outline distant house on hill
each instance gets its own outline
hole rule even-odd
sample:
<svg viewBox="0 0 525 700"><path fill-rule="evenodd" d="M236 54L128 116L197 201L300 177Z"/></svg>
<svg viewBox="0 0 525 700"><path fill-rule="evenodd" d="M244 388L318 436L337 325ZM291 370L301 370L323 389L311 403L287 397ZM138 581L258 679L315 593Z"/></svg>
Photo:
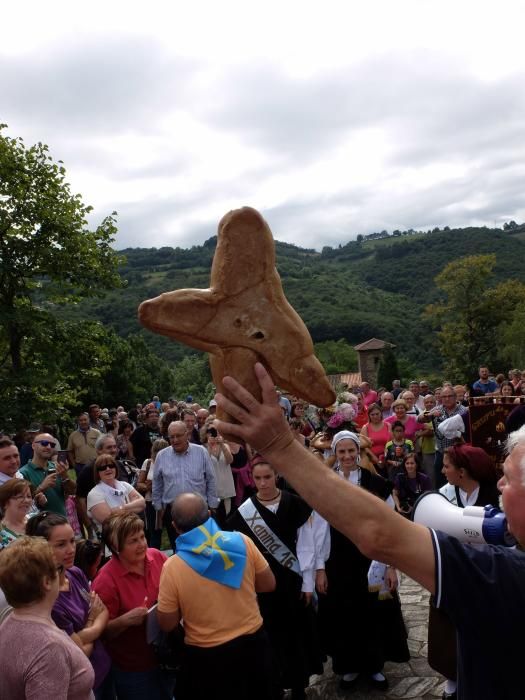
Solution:
<svg viewBox="0 0 525 700"><path fill-rule="evenodd" d="M359 372L363 381L367 382L372 386L376 386L379 364L384 351L387 347L394 348L394 344L375 338L373 338L353 347L358 353Z"/></svg>

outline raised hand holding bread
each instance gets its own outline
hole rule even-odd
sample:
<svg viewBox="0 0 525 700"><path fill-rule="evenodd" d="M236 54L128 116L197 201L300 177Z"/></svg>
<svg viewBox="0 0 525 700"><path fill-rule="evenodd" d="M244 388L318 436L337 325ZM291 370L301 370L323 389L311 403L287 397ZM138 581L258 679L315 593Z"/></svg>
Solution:
<svg viewBox="0 0 525 700"><path fill-rule="evenodd" d="M320 363L315 356L311 338L302 320L285 298L279 275L275 267L275 249L271 231L261 215L253 208L245 207L226 214L219 223L217 246L212 266L210 288L206 290L184 289L166 293L139 305L139 320L147 328L209 353L212 376L218 392L228 396L221 379L226 375L232 376L260 401L260 387L254 372L255 362L259 361L266 367L278 386L321 408L335 402L335 395ZM235 422L234 416L221 415L219 410L218 418Z"/></svg>

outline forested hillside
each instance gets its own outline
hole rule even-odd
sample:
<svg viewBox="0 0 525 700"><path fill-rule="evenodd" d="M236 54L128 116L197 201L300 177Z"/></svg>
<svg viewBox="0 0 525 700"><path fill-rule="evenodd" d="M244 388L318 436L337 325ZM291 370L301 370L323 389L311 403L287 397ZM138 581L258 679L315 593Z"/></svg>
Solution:
<svg viewBox="0 0 525 700"><path fill-rule="evenodd" d="M525 245L520 228L512 231L483 228L448 230L370 240L352 241L337 248L324 248L321 253L280 242L276 243L277 265L287 297L305 321L315 342L343 339L355 344L374 336L396 343L398 355L422 371L440 367L433 331L421 314L428 304L440 299L433 279L449 262L465 256L493 252L496 256L494 284L507 279L515 279L525 282ZM120 271L127 284L125 288L110 291L102 300L89 300L66 312L69 318L87 318L101 321L125 337L139 331L155 354L174 362L195 351L140 328L135 314L139 303L162 292L187 287L207 288L216 240L214 236L201 245L188 250L179 248L127 249L119 252L127 258Z"/></svg>

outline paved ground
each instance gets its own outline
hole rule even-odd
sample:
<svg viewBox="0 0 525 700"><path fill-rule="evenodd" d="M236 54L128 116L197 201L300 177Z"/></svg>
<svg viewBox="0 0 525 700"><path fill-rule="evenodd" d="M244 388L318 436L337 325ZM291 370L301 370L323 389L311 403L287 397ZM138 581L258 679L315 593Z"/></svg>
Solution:
<svg viewBox="0 0 525 700"><path fill-rule="evenodd" d="M307 696L309 700L327 700L347 698L354 700L381 700L394 699L435 700L441 698L443 690L443 678L429 667L427 660L428 593L410 579L403 576L401 581L400 590L403 614L409 635L408 642L411 654L410 662L399 664L389 663L385 665L384 671L390 683L390 688L386 693L371 689L364 680L351 691L341 691L338 686L339 678L333 675L330 662L326 664L324 675L313 677Z"/></svg>

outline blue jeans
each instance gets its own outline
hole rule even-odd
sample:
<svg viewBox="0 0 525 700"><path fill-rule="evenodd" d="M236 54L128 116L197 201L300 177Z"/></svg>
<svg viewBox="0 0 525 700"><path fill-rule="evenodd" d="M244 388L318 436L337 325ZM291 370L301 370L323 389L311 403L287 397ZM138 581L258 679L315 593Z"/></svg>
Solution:
<svg viewBox="0 0 525 700"><path fill-rule="evenodd" d="M174 675L163 671L159 669L155 669L148 671L124 671L113 665L114 682L118 700L172 700L174 696L175 680Z"/></svg>

